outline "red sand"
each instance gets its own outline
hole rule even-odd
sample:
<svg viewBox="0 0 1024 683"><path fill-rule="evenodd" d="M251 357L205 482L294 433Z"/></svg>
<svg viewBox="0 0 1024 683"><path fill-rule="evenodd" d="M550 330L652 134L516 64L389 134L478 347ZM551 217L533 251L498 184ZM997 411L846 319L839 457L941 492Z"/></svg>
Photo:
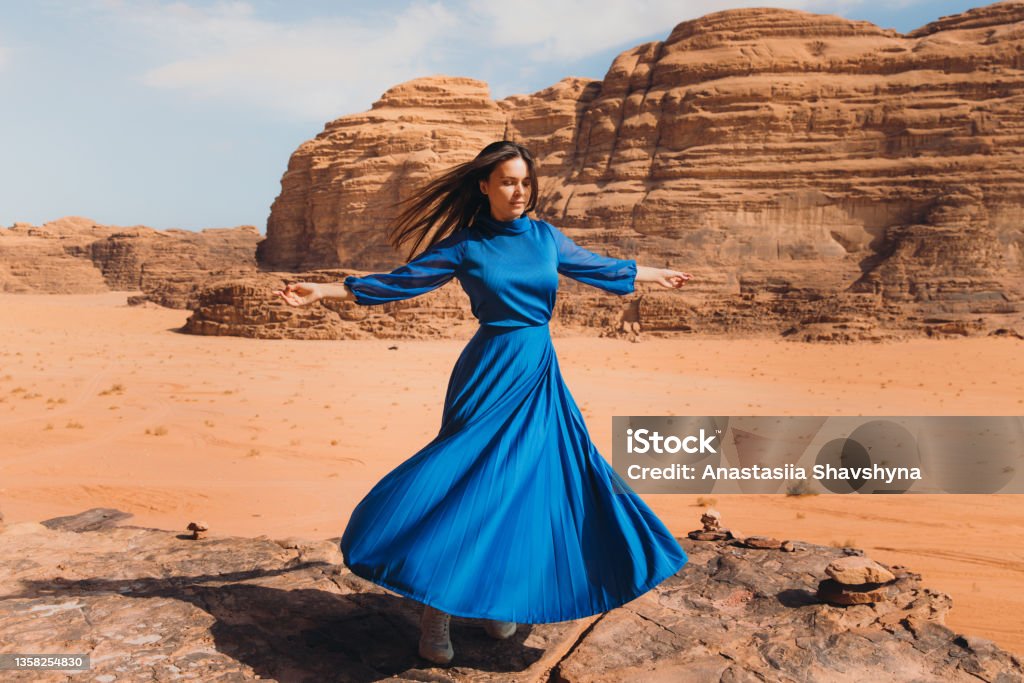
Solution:
<svg viewBox="0 0 1024 683"><path fill-rule="evenodd" d="M76 513L93 506L115 507L135 514L131 523L181 530L194 519L207 521L213 535L338 537L354 504L380 477L424 445L437 431L448 374L465 341L265 341L177 334L189 311L125 306L127 292L96 295L0 295L0 505L8 524ZM1024 343L1000 338L912 341L854 346L811 345L772 340L654 339L638 344L598 338L555 338L560 364L600 451L610 460L612 415L804 415L1021 414L1024 401ZM716 495L714 504L726 525L744 532L823 543L852 543L882 562L902 564L923 574L926 585L953 595L954 607L946 623L959 631L992 639L1004 647L1024 654L1024 500L1014 496L815 496L809 497ZM646 499L677 536L697 527L701 509L696 496L646 495Z"/></svg>

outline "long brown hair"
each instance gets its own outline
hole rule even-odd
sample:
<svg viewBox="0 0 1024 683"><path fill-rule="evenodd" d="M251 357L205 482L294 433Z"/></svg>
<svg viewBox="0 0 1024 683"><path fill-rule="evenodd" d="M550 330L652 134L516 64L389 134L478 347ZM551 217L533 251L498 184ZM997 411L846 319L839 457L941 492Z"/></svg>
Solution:
<svg viewBox="0 0 1024 683"><path fill-rule="evenodd" d="M470 226L478 215L490 213L489 199L479 190L479 181L488 179L496 164L514 158L521 158L526 163L531 185L530 197L524 212L535 210L537 199L537 178L533 157L524 146L510 141L495 141L483 148L474 159L454 167L429 183L399 205L406 205L387 232L387 241L397 249L410 242L409 258L418 251L422 244L426 250L446 236Z"/></svg>

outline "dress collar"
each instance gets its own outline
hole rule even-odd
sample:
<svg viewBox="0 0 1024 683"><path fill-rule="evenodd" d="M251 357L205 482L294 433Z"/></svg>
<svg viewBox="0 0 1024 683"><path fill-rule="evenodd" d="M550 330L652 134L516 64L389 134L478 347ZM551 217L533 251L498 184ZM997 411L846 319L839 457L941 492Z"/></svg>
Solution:
<svg viewBox="0 0 1024 683"><path fill-rule="evenodd" d="M476 217L475 223L484 227L494 232L504 234L517 234L522 233L530 229L532 225L532 221L528 216L524 214L518 218L511 221L498 221L488 214L481 214Z"/></svg>

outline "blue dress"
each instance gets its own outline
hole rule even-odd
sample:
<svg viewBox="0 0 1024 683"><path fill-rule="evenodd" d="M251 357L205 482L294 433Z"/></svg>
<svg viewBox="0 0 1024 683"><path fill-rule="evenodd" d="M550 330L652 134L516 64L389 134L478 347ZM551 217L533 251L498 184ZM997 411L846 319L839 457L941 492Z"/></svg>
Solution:
<svg viewBox="0 0 1024 683"><path fill-rule="evenodd" d="M638 597L678 571L688 558L667 528L598 453L559 370L548 327L561 274L618 295L634 291L636 261L609 258L582 249L552 225L525 216L505 223L486 217L440 241L406 265L390 273L344 279L359 305L373 305L417 296L458 278L481 325L458 358L448 383L440 432L430 443L385 476L355 508L340 543L345 563L355 574L402 595L457 616L530 623L546 623L578 619L607 611Z"/></svg>

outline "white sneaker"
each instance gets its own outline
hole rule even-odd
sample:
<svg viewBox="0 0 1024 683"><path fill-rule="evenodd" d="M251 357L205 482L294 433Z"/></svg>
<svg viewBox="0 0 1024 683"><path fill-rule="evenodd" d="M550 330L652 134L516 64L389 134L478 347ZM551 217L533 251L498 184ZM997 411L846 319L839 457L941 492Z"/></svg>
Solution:
<svg viewBox="0 0 1024 683"><path fill-rule="evenodd" d="M508 638L517 632L517 622L490 620L485 620L484 626L487 633L490 637L499 640L503 640Z"/></svg>
<svg viewBox="0 0 1024 683"><path fill-rule="evenodd" d="M447 664L452 661L454 654L449 632L450 618L449 614L425 605L420 621L421 634L419 642L419 654L426 659L438 664Z"/></svg>

